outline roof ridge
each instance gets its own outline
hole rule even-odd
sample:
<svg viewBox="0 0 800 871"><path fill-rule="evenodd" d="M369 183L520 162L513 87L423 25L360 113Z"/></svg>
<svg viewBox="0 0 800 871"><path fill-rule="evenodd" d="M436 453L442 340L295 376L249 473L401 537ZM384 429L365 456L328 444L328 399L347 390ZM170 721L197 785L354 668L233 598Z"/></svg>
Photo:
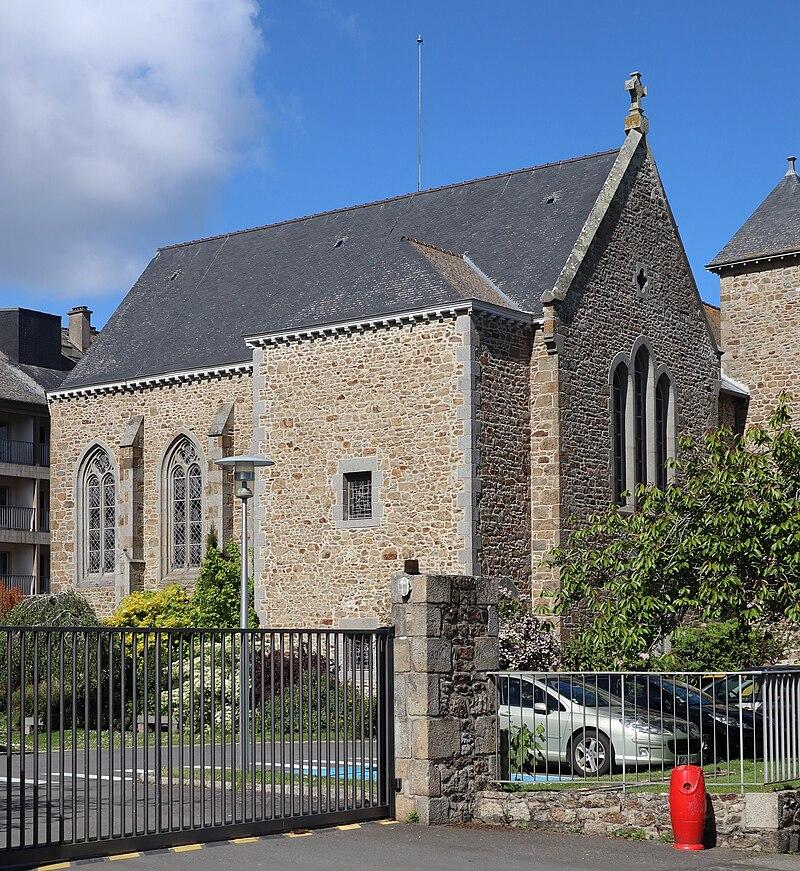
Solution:
<svg viewBox="0 0 800 871"><path fill-rule="evenodd" d="M249 233L340 213L417 197L428 193L432 193L513 175L565 165L608 155L619 151L619 148L612 148L579 156L501 172L398 195L322 211L257 226L230 231L158 247L157 251L164 251Z"/></svg>
<svg viewBox="0 0 800 871"><path fill-rule="evenodd" d="M459 259L464 260L464 255L442 247L405 235L401 235L401 241L405 241L425 247L453 257Z"/></svg>

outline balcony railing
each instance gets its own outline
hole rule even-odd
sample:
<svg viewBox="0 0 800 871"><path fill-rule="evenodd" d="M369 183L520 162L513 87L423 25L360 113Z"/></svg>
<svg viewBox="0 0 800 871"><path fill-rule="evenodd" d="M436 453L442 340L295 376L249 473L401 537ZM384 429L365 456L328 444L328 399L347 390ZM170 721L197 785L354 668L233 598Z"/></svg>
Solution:
<svg viewBox="0 0 800 871"><path fill-rule="evenodd" d="M8 439L0 439L0 462L28 465L50 466L50 453L48 444Z"/></svg>
<svg viewBox="0 0 800 871"><path fill-rule="evenodd" d="M0 586L5 587L7 589L15 588L20 589L23 594L27 596L39 594L44 594L49 592L49 576L42 576L38 578L38 585L36 576L29 575L4 574L0 576Z"/></svg>
<svg viewBox="0 0 800 871"><path fill-rule="evenodd" d="M36 509L31 507L9 506L0 506L0 530L4 530L48 532L50 528L50 510L38 510L38 520Z"/></svg>
<svg viewBox="0 0 800 871"><path fill-rule="evenodd" d="M0 506L0 529L9 530L34 531L35 525L35 511L33 507Z"/></svg>

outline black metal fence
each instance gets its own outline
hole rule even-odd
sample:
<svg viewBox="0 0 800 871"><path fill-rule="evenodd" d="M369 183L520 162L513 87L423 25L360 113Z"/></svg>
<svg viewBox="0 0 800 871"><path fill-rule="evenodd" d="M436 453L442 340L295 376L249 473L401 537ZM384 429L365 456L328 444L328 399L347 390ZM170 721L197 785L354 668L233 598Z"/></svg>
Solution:
<svg viewBox="0 0 800 871"><path fill-rule="evenodd" d="M384 817L393 813L392 632L387 629L363 632L347 630L53 629L0 629L0 797L0 863L95 855L302 827Z"/></svg>

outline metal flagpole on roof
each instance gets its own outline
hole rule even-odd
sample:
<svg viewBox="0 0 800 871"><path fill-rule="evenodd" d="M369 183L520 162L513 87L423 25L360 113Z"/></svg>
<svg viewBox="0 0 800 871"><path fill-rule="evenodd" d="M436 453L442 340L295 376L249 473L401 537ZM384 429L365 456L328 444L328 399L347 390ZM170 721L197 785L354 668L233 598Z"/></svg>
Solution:
<svg viewBox="0 0 800 871"><path fill-rule="evenodd" d="M420 191L422 186L422 168L423 156L422 133L422 56L423 36L421 34L417 36L418 54L418 107L417 130L418 160L418 168L417 191Z"/></svg>

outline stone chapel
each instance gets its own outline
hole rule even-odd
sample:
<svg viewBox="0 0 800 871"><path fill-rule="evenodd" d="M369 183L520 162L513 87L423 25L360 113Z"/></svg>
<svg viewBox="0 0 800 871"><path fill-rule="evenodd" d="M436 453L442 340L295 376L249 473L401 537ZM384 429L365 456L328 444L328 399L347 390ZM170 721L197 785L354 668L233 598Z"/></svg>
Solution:
<svg viewBox="0 0 800 871"><path fill-rule="evenodd" d="M626 83L630 104L620 148L160 249L63 386L50 394L53 452L51 482L53 589L74 588L107 615L129 591L195 582L210 528L224 540L237 533L233 480L215 462L228 454L267 454L276 465L259 476L253 502L256 603L262 625L371 626L388 619L391 580L407 566L425 573L483 575L537 600L553 581L540 559L585 517L615 501L630 510L636 483L667 484L680 433L699 436L746 400L750 374L738 361L748 350L722 314L722 338L731 355L731 378L721 376L719 343L701 300L650 148L640 75L634 72ZM724 301L736 299L756 324L747 294L783 295L786 252L742 258L743 244L711 265L722 275ZM764 329L775 325L768 300L763 300Z"/></svg>

